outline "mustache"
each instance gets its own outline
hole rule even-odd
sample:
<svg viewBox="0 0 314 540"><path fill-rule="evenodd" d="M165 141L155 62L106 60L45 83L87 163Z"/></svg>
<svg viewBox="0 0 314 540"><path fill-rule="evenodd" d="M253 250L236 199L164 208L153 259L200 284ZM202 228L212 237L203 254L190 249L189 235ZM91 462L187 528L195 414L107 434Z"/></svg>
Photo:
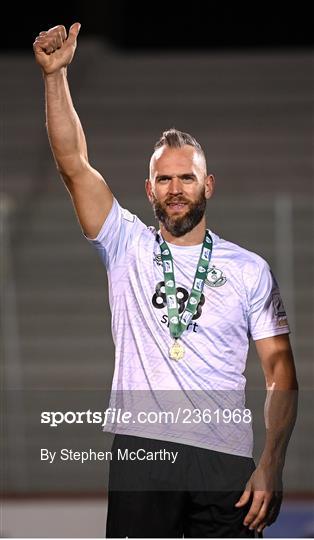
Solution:
<svg viewBox="0 0 314 540"><path fill-rule="evenodd" d="M190 201L188 199L181 197L168 197L164 202L164 204L179 204L184 203L189 204Z"/></svg>

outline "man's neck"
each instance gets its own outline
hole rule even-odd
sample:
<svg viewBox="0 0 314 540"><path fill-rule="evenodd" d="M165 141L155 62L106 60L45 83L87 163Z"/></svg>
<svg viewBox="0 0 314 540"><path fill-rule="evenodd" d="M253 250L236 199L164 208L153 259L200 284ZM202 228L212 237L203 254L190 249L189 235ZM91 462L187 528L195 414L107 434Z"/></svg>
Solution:
<svg viewBox="0 0 314 540"><path fill-rule="evenodd" d="M161 233L165 241L179 246L189 246L201 244L203 242L206 228L205 215L198 225L189 232L182 236L178 237L175 236L165 229L164 225L160 221L159 224Z"/></svg>

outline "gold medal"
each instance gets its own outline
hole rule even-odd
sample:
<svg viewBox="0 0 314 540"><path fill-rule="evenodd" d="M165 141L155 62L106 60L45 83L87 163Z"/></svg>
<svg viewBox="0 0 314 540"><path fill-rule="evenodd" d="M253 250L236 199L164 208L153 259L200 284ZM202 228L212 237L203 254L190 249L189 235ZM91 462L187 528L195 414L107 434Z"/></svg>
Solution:
<svg viewBox="0 0 314 540"><path fill-rule="evenodd" d="M177 340L175 340L173 344L171 346L169 350L169 354L170 358L177 361L182 359L183 358L185 354L185 350L183 345Z"/></svg>

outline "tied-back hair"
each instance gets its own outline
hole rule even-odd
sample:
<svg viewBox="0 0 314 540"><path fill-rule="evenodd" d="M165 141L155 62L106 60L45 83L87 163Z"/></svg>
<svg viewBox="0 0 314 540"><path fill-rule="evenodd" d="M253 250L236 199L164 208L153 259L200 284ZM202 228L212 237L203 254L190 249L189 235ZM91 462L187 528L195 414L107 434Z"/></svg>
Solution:
<svg viewBox="0 0 314 540"><path fill-rule="evenodd" d="M154 150L156 150L162 146L166 146L170 148L180 148L186 145L188 145L196 148L200 153L204 155L203 150L201 146L194 137L187 133L178 130L172 127L171 129L164 131L161 136L159 140L155 143Z"/></svg>

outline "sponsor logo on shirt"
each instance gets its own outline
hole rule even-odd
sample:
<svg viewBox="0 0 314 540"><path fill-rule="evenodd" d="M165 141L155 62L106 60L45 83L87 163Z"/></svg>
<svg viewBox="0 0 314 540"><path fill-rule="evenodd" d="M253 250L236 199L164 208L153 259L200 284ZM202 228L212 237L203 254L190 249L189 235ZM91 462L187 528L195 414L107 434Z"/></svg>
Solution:
<svg viewBox="0 0 314 540"><path fill-rule="evenodd" d="M152 303L155 309L164 309L167 305L167 300L165 292L165 285L164 281L161 281L156 284L155 291L152 297ZM183 313L188 302L189 296L189 292L183 287L176 287L176 301L178 306L179 316ZM202 313L202 308L205 303L205 297L202 292L197 307L196 312L193 316L190 322L194 321L200 317ZM192 305L195 299L192 297L192 301L191 303ZM177 322L171 320L171 322Z"/></svg>

